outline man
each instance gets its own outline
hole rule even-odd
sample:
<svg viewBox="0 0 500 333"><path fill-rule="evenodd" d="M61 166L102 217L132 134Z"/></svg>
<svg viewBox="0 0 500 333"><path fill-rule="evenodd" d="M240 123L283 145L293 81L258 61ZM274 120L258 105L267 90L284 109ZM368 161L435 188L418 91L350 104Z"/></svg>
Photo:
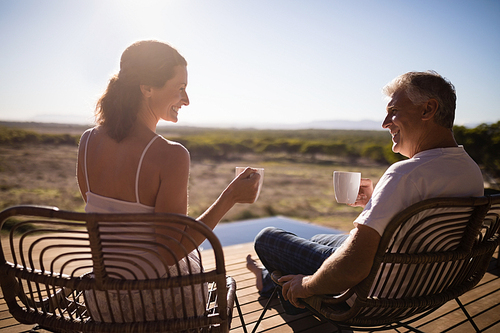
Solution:
<svg viewBox="0 0 500 333"><path fill-rule="evenodd" d="M462 197L483 195L483 180L479 167L455 141L452 130L456 104L456 96L454 86L435 72L410 72L397 77L384 88L384 92L390 99L382 126L391 132L393 144L392 151L401 154L409 158L391 165L374 188L370 179L362 179L359 193L355 206L365 207L354 223L354 229L347 235L319 235L307 240L280 229L269 227L260 232L255 241L255 250L266 269L259 268L251 258L247 256L247 267L255 273L261 295L266 295L274 287L268 273L278 269L284 274L279 281L283 284L281 300L288 301L297 308L303 308L298 299L320 294L338 294L356 285L369 275L381 236L387 224L395 214L417 202L434 197ZM299 310L282 301L286 313L293 314Z"/></svg>

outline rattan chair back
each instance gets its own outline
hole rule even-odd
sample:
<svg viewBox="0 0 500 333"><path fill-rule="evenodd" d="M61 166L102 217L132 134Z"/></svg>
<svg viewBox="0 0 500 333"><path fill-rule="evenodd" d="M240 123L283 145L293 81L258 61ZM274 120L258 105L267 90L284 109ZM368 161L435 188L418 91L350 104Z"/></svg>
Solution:
<svg viewBox="0 0 500 333"><path fill-rule="evenodd" d="M13 317L23 324L37 324L43 328L55 331L114 332L148 332L193 331L205 330L228 332L230 324L235 292L234 280L226 278L223 253L219 240L206 225L187 216L172 214L91 214L60 211L55 208L28 206L19 206L7 209L0 213L2 228L0 260L0 281L5 300ZM215 268L204 272L202 258L193 238L193 233L198 233L209 241L211 248L205 251L203 257L215 261Z"/></svg>
<svg viewBox="0 0 500 333"><path fill-rule="evenodd" d="M499 243L498 232L500 225L500 195L472 198L440 198L425 200L406 209L393 218L382 236L371 272L365 280L343 294L336 296L316 296L305 300L309 307L325 318L334 322L360 327L383 325L399 322L419 314L431 312L450 300L454 299L472 289L484 275L494 252Z"/></svg>

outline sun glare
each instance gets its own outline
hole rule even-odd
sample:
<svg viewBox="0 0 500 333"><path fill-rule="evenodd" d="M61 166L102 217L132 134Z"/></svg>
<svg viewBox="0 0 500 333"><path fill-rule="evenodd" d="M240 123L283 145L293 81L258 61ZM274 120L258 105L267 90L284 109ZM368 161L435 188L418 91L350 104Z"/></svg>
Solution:
<svg viewBox="0 0 500 333"><path fill-rule="evenodd" d="M113 9L116 10L116 17L120 18L121 22L126 29L133 34L154 34L158 35L173 21L177 21L178 10L183 3L180 1L144 0L116 0L114 2Z"/></svg>

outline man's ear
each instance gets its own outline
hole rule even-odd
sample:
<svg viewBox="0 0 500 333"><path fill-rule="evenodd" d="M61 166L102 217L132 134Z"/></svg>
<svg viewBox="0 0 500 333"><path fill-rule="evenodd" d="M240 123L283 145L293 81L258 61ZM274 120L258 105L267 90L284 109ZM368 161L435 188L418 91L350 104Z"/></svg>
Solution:
<svg viewBox="0 0 500 333"><path fill-rule="evenodd" d="M152 92L152 86L146 85L140 85L140 89L143 96L147 98L149 98L151 96Z"/></svg>
<svg viewBox="0 0 500 333"><path fill-rule="evenodd" d="M424 109L422 113L422 120L428 120L433 118L439 107L439 102L435 99L429 99L424 106Z"/></svg>

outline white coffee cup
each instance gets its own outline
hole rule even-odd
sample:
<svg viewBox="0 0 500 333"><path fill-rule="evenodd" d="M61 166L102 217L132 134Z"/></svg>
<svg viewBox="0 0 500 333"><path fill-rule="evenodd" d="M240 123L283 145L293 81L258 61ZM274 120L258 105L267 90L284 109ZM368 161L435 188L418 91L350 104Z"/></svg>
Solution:
<svg viewBox="0 0 500 333"><path fill-rule="evenodd" d="M257 170L257 173L260 175L259 184L258 190L254 202L257 201L258 198L262 187L264 176L264 168L251 168ZM235 176L237 176L243 172L247 168L245 167L236 167L235 170Z"/></svg>
<svg viewBox="0 0 500 333"><path fill-rule="evenodd" d="M333 183L335 195L335 198L338 203L354 204L357 198L360 186L361 173L357 172L334 171L333 176Z"/></svg>

